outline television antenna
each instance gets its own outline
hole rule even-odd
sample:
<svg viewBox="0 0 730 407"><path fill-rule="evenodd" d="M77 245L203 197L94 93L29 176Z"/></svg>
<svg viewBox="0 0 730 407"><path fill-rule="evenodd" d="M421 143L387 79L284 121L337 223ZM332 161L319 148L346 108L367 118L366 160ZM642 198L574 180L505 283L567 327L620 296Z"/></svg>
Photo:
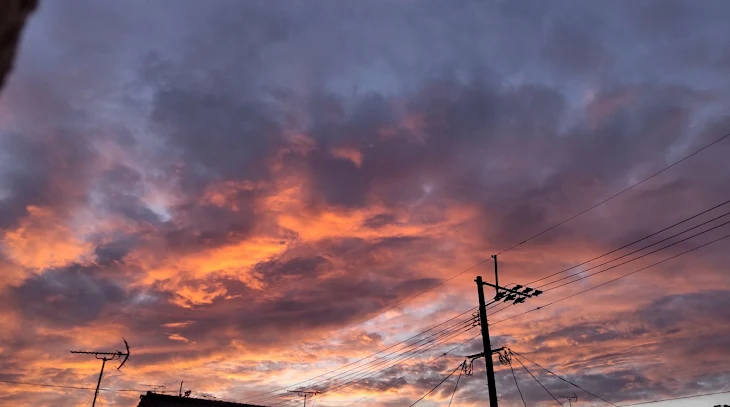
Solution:
<svg viewBox="0 0 730 407"><path fill-rule="evenodd" d="M569 403L569 407L572 407L572 402L577 402L578 400L578 398L576 394L575 393L571 396L559 396L559 397L567 399Z"/></svg>
<svg viewBox="0 0 730 407"><path fill-rule="evenodd" d="M304 398L304 407L306 407L306 403L308 395L309 396L315 396L321 394L321 392L319 391L287 391L291 393L296 393L297 395L305 397Z"/></svg>
<svg viewBox="0 0 730 407"><path fill-rule="evenodd" d="M126 340L122 337L127 352L118 351L114 352L86 351L70 351L70 353L77 354L81 354L94 355L96 359L102 360L102 364L93 400L92 407L95 407L95 405L99 392L100 385L103 374L106 361L117 360L121 360L121 362L117 368L118 371L127 361L130 355L130 348Z"/></svg>

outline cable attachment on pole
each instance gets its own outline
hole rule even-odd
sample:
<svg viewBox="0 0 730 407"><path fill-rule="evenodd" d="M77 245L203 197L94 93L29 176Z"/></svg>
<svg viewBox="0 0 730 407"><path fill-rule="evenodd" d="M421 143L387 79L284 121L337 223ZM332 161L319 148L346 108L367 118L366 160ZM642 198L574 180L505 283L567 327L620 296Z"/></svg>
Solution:
<svg viewBox="0 0 730 407"><path fill-rule="evenodd" d="M507 366L511 366L511 353L509 349L507 348L502 352L498 353L498 357L501 364Z"/></svg>
<svg viewBox="0 0 730 407"><path fill-rule="evenodd" d="M475 359L471 359L468 364L466 358L462 365L462 371L465 376L472 376L473 374L473 364Z"/></svg>
<svg viewBox="0 0 730 407"><path fill-rule="evenodd" d="M481 326L479 313L477 312L476 312L472 314L472 327L474 327Z"/></svg>

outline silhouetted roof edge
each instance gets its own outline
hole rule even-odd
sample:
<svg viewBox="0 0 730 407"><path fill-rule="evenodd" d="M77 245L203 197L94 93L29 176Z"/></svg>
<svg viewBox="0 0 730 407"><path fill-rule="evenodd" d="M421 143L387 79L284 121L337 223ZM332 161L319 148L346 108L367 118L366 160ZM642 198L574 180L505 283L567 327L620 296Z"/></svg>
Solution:
<svg viewBox="0 0 730 407"><path fill-rule="evenodd" d="M161 406L168 407L177 405L181 406L212 407L266 407L263 406L216 400L204 399L189 397L182 397L175 395L168 395L156 393L149 391L147 393L140 396L140 402L138 407L152 407Z"/></svg>

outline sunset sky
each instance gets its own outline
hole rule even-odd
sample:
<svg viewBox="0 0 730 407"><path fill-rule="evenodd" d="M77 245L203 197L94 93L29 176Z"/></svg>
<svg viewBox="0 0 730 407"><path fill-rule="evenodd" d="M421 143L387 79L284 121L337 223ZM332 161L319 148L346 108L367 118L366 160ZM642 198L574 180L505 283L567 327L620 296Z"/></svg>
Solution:
<svg viewBox="0 0 730 407"><path fill-rule="evenodd" d="M133 407L153 385L177 393L181 379L193 395L287 407L302 405L289 386L363 358L464 312L467 320L477 303L475 275L493 281L492 256L582 211L730 133L730 1L541 1L423 0L323 1L189 0L145 1L45 0L27 22L13 70L0 96L0 406L90 406L94 390L10 384L6 381L94 388L101 363L92 357L69 354L70 350L118 350L126 337L133 355L120 371L109 361L101 387L135 391L103 391L100 406ZM727 224L661 251L554 290L490 316L493 347L507 346L617 405L730 389L730 238L534 312L508 319L730 234ZM730 200L730 137L598 207L499 256L500 282L525 284L593 258ZM444 357L431 359L479 334L476 328L447 337L439 346L351 386L318 396L315 406L408 406L437 384L469 355L483 351L478 337ZM473 376L461 376L452 406L486 406L487 392L483 360L476 361ZM556 395L579 395L578 407L608 405L526 363L531 372ZM556 406L556 402L516 363L512 365L528 406ZM495 360L500 406L523 406L509 368ZM727 204L646 241L652 243L730 212ZM416 406L447 406L456 374ZM730 394L652 405L666 407L730 404ZM728 221L728 216L666 242L671 243ZM570 271L590 273L603 259ZM614 253L607 260L644 247L640 244ZM484 260L488 261L452 279L447 279Z"/></svg>

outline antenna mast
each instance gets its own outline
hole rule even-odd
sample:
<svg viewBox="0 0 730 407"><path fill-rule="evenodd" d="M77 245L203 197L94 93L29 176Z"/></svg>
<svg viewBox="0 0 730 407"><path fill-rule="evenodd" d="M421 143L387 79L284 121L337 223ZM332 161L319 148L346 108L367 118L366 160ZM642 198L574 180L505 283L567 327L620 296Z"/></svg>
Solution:
<svg viewBox="0 0 730 407"><path fill-rule="evenodd" d="M290 391L288 392L295 393L300 396L304 396L304 407L306 407L306 401L308 396L315 396L322 393L319 391Z"/></svg>
<svg viewBox="0 0 730 407"><path fill-rule="evenodd" d="M569 406L572 407L572 402L577 402L578 400L578 398L576 394L575 393L571 396L559 396L559 397L567 399L569 403Z"/></svg>
<svg viewBox="0 0 730 407"><path fill-rule="evenodd" d="M121 364L117 367L118 371L127 361L130 355L130 349L126 340L122 338L126 348L126 352L119 351L113 352L82 351L70 351L70 353L77 354L81 354L94 355L96 359L102 360L102 364L98 380L92 405L94 407L97 399L106 361L121 359Z"/></svg>

